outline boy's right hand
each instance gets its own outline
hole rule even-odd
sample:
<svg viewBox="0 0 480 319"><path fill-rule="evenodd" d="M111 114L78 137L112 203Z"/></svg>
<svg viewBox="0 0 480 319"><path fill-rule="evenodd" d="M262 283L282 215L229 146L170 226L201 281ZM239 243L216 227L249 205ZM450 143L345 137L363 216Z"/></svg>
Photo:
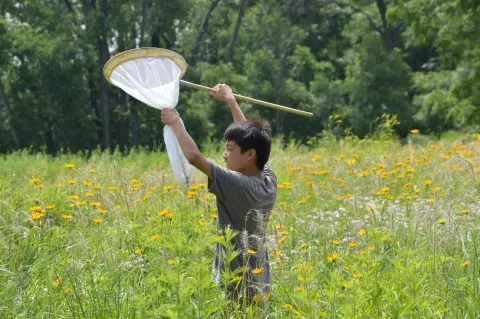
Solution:
<svg viewBox="0 0 480 319"><path fill-rule="evenodd" d="M217 84L213 89L209 90L210 95L216 99L225 102L229 100L235 99L233 95L232 89L227 85L225 84Z"/></svg>

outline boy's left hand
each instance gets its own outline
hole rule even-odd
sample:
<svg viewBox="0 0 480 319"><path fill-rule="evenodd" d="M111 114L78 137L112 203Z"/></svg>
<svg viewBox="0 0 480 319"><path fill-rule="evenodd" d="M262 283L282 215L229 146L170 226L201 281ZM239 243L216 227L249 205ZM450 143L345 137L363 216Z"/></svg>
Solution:
<svg viewBox="0 0 480 319"><path fill-rule="evenodd" d="M172 126L174 124L178 121L180 121L180 117L178 112L175 109L171 108L163 108L161 112L161 120L163 124Z"/></svg>

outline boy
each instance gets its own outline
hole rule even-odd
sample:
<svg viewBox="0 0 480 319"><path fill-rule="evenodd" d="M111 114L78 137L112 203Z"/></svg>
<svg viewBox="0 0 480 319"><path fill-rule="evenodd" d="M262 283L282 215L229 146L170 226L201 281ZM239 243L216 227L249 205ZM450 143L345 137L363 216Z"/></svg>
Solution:
<svg viewBox="0 0 480 319"><path fill-rule="evenodd" d="M244 297L250 302L254 296L259 296L264 300L269 290L270 280L270 270L265 242L267 220L276 200L277 188L276 176L267 164L271 148L271 129L267 121L259 120L247 120L238 105L229 86L223 84L219 84L209 92L216 99L226 102L231 110L235 122L229 126L225 132L225 151L222 156L226 164L226 168L222 168L201 154L196 144L186 131L181 122L177 110L165 108L162 111L162 122L172 127L187 161L208 176L208 188L210 192L216 195L218 215L218 233L228 226L240 233L231 242L240 254L230 264L230 270L246 269L238 278L238 283L227 286L231 298ZM215 281L219 282L221 271L224 266L222 259L222 245L217 242L214 270Z"/></svg>

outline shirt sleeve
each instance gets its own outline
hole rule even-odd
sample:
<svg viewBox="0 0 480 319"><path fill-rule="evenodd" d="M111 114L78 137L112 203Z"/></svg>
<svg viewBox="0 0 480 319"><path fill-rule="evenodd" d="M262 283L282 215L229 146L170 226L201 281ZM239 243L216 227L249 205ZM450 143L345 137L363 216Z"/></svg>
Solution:
<svg viewBox="0 0 480 319"><path fill-rule="evenodd" d="M245 176L237 172L219 166L212 161L210 161L211 178L208 179L208 191L213 194L217 196L221 200L225 201L226 199L233 200L238 196L244 192Z"/></svg>
<svg viewBox="0 0 480 319"><path fill-rule="evenodd" d="M277 188L277 180L276 176L271 167L267 164L265 164L264 168L262 173L271 181L275 188Z"/></svg>

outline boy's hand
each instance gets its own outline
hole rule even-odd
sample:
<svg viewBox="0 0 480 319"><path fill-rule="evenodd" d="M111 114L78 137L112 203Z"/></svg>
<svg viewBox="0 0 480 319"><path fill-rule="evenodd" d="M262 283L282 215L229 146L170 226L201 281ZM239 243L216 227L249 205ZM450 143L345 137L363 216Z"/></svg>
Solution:
<svg viewBox="0 0 480 319"><path fill-rule="evenodd" d="M163 108L161 112L161 120L163 124L172 126L174 124L179 121L180 121L180 117L178 112L175 109L171 108Z"/></svg>
<svg viewBox="0 0 480 319"><path fill-rule="evenodd" d="M213 89L209 90L210 95L216 99L221 101L225 101L225 102L229 100L235 99L233 95L232 89L227 85L225 84L217 84Z"/></svg>

